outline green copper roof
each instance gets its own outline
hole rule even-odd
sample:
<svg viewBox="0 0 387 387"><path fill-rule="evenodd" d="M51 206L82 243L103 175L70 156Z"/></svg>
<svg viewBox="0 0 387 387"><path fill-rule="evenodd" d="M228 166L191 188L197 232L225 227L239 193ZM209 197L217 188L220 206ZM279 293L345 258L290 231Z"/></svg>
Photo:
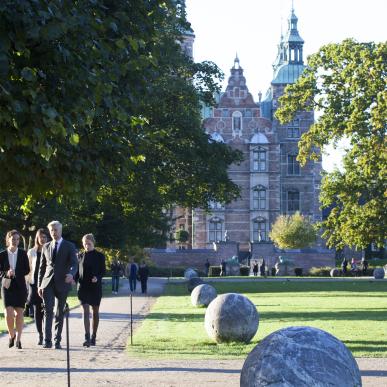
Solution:
<svg viewBox="0 0 387 387"><path fill-rule="evenodd" d="M291 64L287 63L289 64L284 64L278 68L277 69L274 75L273 79L272 84L288 84L295 83L296 81L300 76L303 72L305 68L305 66L301 64Z"/></svg>

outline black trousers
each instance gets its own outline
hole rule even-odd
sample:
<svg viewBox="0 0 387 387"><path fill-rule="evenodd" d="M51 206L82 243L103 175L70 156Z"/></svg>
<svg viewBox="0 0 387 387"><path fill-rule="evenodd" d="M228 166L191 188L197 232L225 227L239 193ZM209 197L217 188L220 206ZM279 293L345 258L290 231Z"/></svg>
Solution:
<svg viewBox="0 0 387 387"><path fill-rule="evenodd" d="M52 341L52 325L54 314L54 305L55 307L55 336L54 338L55 342L60 342L62 337L63 322L64 316L64 307L67 299L68 291L59 291L55 288L53 280L47 287L43 289L44 310L45 322L44 326L45 336L45 342Z"/></svg>
<svg viewBox="0 0 387 387"><path fill-rule="evenodd" d="M147 291L147 278L143 279L145 278L141 278L140 280L141 284L141 287L142 293L146 293Z"/></svg>

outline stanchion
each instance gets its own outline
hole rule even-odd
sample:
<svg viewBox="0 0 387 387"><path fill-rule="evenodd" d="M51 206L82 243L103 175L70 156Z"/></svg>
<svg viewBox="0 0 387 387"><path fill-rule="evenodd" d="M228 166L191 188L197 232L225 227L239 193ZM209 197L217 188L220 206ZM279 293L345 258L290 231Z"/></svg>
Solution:
<svg viewBox="0 0 387 387"><path fill-rule="evenodd" d="M70 347L69 338L69 307L68 303L66 303L64 309L64 313L66 320L66 341L67 361L67 383L68 387L70 387L70 350L69 345Z"/></svg>
<svg viewBox="0 0 387 387"><path fill-rule="evenodd" d="M130 293L130 335L131 345L133 345L133 313L132 315L133 310L132 305L132 293Z"/></svg>

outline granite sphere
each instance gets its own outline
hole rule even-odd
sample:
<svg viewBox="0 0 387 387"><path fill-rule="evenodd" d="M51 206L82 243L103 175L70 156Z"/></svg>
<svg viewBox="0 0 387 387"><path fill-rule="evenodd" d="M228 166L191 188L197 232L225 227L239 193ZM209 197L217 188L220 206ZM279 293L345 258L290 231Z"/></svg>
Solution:
<svg viewBox="0 0 387 387"><path fill-rule="evenodd" d="M202 284L197 286L193 289L193 290L191 294L191 299L192 305L197 306L208 306L211 302L213 300L217 297L217 293L215 288L213 286L206 284Z"/></svg>
<svg viewBox="0 0 387 387"><path fill-rule="evenodd" d="M189 268L184 271L184 278L188 280L189 280L190 278L199 277L198 273L193 268Z"/></svg>
<svg viewBox="0 0 387 387"><path fill-rule="evenodd" d="M192 277L194 278L190 278L187 282L187 290L188 290L190 294L194 289L196 287L199 285L204 284L204 282L201 278L197 277Z"/></svg>
<svg viewBox="0 0 387 387"><path fill-rule="evenodd" d="M254 336L257 331L259 322L259 316L255 305L246 297L242 295L234 293L228 293L216 297L209 305L206 311L205 318L205 328L209 337L219 343L236 341L248 343Z"/></svg>
<svg viewBox="0 0 387 387"><path fill-rule="evenodd" d="M333 268L332 270L331 268L330 275L332 277L337 277L341 274L340 273L339 269L335 268Z"/></svg>
<svg viewBox="0 0 387 387"><path fill-rule="evenodd" d="M303 326L304 327L290 327L279 330L271 334L261 341L250 353L246 359L241 372L240 387L274 386L281 387L292 387L329 386L352 387L362 385L360 372L356 362L348 348L339 340L327 332L316 328Z"/></svg>
<svg viewBox="0 0 387 387"><path fill-rule="evenodd" d="M383 268L376 268L375 270L374 268L373 275L375 279L383 279L385 275L385 272Z"/></svg>

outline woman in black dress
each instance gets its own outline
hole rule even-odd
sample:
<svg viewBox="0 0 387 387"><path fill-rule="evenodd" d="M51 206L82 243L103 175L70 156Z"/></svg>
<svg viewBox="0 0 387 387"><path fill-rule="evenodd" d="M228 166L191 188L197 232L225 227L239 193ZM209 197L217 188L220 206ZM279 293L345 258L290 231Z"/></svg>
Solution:
<svg viewBox="0 0 387 387"><path fill-rule="evenodd" d="M12 230L7 233L5 238L7 249L0 253L0 268L1 290L4 306L6 319L9 335L9 348L13 347L16 339L16 347L22 350L21 338L24 322L24 317L23 313L27 297L27 291L25 277L30 271L28 258L26 252L18 247L20 240L20 233L16 230Z"/></svg>
<svg viewBox="0 0 387 387"><path fill-rule="evenodd" d="M43 314L43 299L39 296L37 291L39 270L41 254L42 247L46 243L48 239L46 231L42 228L37 231L35 238L35 243L34 247L29 250L27 254L29 259L30 268L31 270L28 279L29 288L28 299L28 303L34 307L34 314L36 329L39 334L38 345L43 345L43 332L42 328Z"/></svg>
<svg viewBox="0 0 387 387"><path fill-rule="evenodd" d="M95 241L93 234L85 234L82 239L83 246L85 251L80 255L78 272L76 278L78 281L78 297L81 302L83 309L83 313L85 333L85 341L82 345L88 347L96 344L96 337L99 321L99 308L102 296L102 278L105 273L105 256L94 249ZM92 334L90 338L90 306L92 307L93 315Z"/></svg>

